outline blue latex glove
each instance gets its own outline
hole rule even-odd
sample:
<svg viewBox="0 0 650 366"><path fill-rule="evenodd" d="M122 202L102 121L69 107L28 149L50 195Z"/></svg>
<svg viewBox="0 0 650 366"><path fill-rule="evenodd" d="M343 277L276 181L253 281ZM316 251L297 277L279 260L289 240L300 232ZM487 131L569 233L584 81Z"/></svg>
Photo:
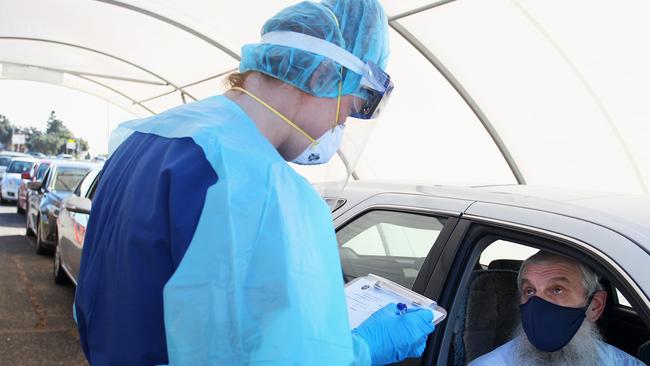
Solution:
<svg viewBox="0 0 650 366"><path fill-rule="evenodd" d="M408 358L421 356L426 346L427 336L434 330L433 313L426 309L409 309L404 315L400 315L396 304L389 304L375 313L352 331L363 339L369 348L373 365L380 365L398 362Z"/></svg>

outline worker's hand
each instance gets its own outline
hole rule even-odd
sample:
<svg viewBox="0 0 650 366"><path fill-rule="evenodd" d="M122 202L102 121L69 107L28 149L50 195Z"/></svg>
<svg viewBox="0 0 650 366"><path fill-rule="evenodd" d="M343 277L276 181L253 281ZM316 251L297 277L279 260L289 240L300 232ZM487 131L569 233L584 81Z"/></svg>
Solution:
<svg viewBox="0 0 650 366"><path fill-rule="evenodd" d="M396 304L389 304L376 312L353 331L366 342L370 350L373 365L382 365L401 361L407 358L421 356L426 346L427 336L434 330L433 313L426 309L410 309L401 316Z"/></svg>

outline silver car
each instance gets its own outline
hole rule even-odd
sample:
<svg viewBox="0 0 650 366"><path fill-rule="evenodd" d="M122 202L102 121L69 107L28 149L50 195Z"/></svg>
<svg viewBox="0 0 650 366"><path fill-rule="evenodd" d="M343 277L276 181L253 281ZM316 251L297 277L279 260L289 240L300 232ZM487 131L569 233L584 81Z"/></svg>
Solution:
<svg viewBox="0 0 650 366"><path fill-rule="evenodd" d="M91 201L98 183L98 178L102 167L98 166L90 170L81 181L72 194L63 200L62 207L59 213L57 222L58 244L55 250L53 265L53 271L54 281L58 284L64 284L69 283L70 279L76 286L80 265L81 253L90 212L91 206Z"/></svg>
<svg viewBox="0 0 650 366"><path fill-rule="evenodd" d="M26 215L26 236L36 236L36 253L41 254L52 254L57 244L57 221L62 202L66 198L72 193L86 174L99 164L61 160L54 160L50 165L42 181L36 181L28 182L27 185L30 190Z"/></svg>
<svg viewBox="0 0 650 366"><path fill-rule="evenodd" d="M333 214L345 282L372 273L390 279L438 301L448 312L448 316L430 337L423 358L407 364L436 365L463 365L508 341L519 321L516 275L523 260L541 248L573 257L590 266L602 276L601 284L608 293L606 311L599 321L600 328L606 341L646 362L650 341L650 196L585 192L517 185L469 187L387 185L352 182L341 198L329 201L336 204Z"/></svg>

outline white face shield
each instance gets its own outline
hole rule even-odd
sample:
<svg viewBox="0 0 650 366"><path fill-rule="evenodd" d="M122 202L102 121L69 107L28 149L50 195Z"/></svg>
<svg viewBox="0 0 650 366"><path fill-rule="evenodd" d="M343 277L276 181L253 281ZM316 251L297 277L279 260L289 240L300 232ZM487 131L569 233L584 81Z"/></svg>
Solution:
<svg viewBox="0 0 650 366"><path fill-rule="evenodd" d="M284 46L299 49L317 54L326 57L350 71L362 76L358 90L353 93L361 102L353 107L350 117L361 119L373 119L379 116L387 102L394 87L389 75L378 66L371 62L365 62L343 48L322 39L297 32L277 31L264 34L260 43Z"/></svg>

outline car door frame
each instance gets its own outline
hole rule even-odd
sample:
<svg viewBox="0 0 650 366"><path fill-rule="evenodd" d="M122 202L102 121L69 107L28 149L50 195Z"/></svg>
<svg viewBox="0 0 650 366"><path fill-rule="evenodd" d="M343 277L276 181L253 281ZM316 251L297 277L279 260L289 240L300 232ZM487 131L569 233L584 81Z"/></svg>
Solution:
<svg viewBox="0 0 650 366"><path fill-rule="evenodd" d="M378 210L399 212L447 218L447 222L434 242L417 276L412 288L416 292L423 293L433 270L444 247L455 227L462 212L471 205L472 201L451 198L397 193L380 193L357 203L352 207L346 208L344 204L341 211L335 212L334 225L337 232L360 217L369 212Z"/></svg>
<svg viewBox="0 0 650 366"><path fill-rule="evenodd" d="M650 329L650 298L641 290L650 288L645 282L640 284L636 281L642 268L637 265L630 266L625 255L649 255L627 236L596 223L557 213L495 203L475 202L461 216L429 278L424 295L439 300L439 304L448 310L450 319L454 317L454 309L458 307L459 291L467 287L471 270L467 268L469 263L475 263L484 247L477 251L477 246L490 244L477 241L477 237L501 230L511 236L521 235L526 241L535 243L539 247L557 250L558 242L567 246L560 249L564 252L579 253L581 261L594 266L605 267L615 280L621 291L636 309L640 310L639 315ZM449 322L444 321L429 339L421 365L447 365L453 333L453 323L448 327ZM625 253L620 253L622 246Z"/></svg>

